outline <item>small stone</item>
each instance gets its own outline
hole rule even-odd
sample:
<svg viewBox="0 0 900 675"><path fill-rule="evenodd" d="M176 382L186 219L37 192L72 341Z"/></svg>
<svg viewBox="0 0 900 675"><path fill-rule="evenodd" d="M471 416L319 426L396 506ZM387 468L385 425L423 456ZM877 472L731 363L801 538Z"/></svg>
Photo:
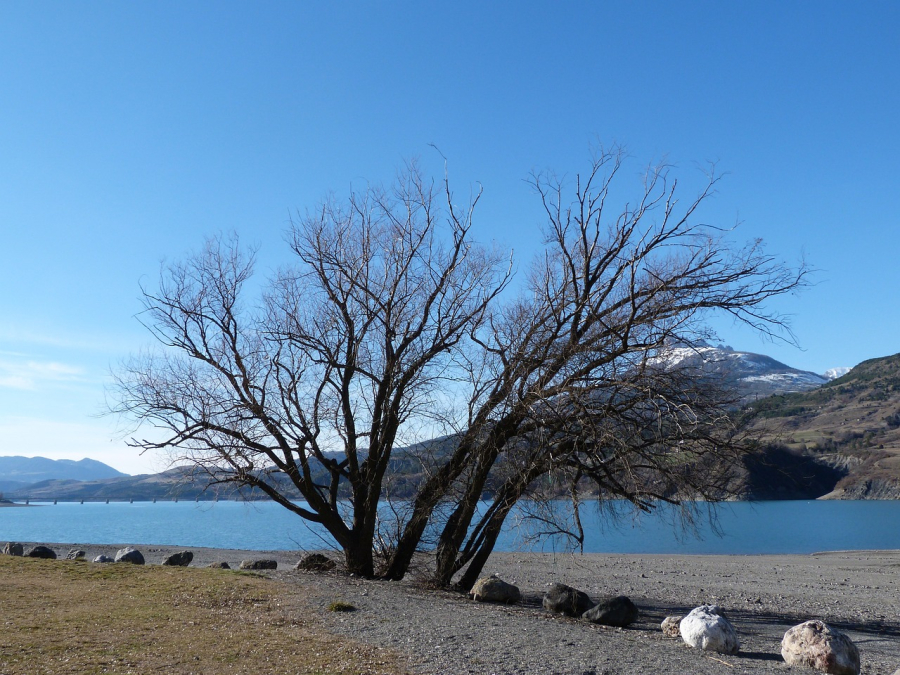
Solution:
<svg viewBox="0 0 900 675"><path fill-rule="evenodd" d="M277 569L277 561L269 559L257 559L255 560L243 560L240 564L239 568L242 570L273 570Z"/></svg>
<svg viewBox="0 0 900 675"><path fill-rule="evenodd" d="M479 578L469 592L470 597L477 602L491 602L511 604L519 602L522 596L519 588L511 583L506 582L495 576Z"/></svg>
<svg viewBox="0 0 900 675"><path fill-rule="evenodd" d="M543 597L542 606L549 611L572 617L579 617L595 605L587 594L564 584L553 583Z"/></svg>
<svg viewBox="0 0 900 675"><path fill-rule="evenodd" d="M639 610L627 596L616 596L600 600L597 605L582 614L582 618L597 624L619 627L626 627L638 619Z"/></svg>
<svg viewBox="0 0 900 675"><path fill-rule="evenodd" d="M297 563L293 569L300 571L321 572L330 571L336 567L335 561L320 553L310 553L303 556Z"/></svg>
<svg viewBox="0 0 900 675"><path fill-rule="evenodd" d="M703 605L692 610L679 624L680 633L685 643L694 648L726 654L735 654L739 651L740 645L735 629L718 606L710 605Z"/></svg>
<svg viewBox="0 0 900 675"><path fill-rule="evenodd" d="M848 636L825 623L817 620L810 620L789 629L783 636L781 653L786 663L791 666L797 665L809 667L831 675L858 675L860 671L860 659L858 649Z"/></svg>
<svg viewBox="0 0 900 675"><path fill-rule="evenodd" d="M229 563L222 561L215 561L217 562L212 562L207 565L208 568L221 569L231 569Z"/></svg>
<svg viewBox="0 0 900 675"><path fill-rule="evenodd" d="M112 563L116 561L113 558L109 556L101 554L95 557L92 562L97 563Z"/></svg>
<svg viewBox="0 0 900 675"><path fill-rule="evenodd" d="M79 549L70 549L67 554L66 557L67 560L83 560L86 556L86 551Z"/></svg>
<svg viewBox="0 0 900 675"><path fill-rule="evenodd" d="M661 622L661 628L664 636L672 638L680 637L680 622L685 617L677 616L668 616Z"/></svg>
<svg viewBox="0 0 900 675"><path fill-rule="evenodd" d="M145 560L140 551L131 547L127 547L118 551L117 552L114 561L117 563L124 562L139 565L145 565Z"/></svg>
<svg viewBox="0 0 900 675"><path fill-rule="evenodd" d="M8 542L4 547L3 554L7 555L18 556L24 556L24 549L22 543L12 542Z"/></svg>
<svg viewBox="0 0 900 675"><path fill-rule="evenodd" d="M47 546L39 545L30 549L24 556L28 557L44 559L57 559L57 554Z"/></svg>
<svg viewBox="0 0 900 675"><path fill-rule="evenodd" d="M163 560L162 565L167 566L174 566L187 567L193 559L193 553L190 551L181 551L170 555Z"/></svg>

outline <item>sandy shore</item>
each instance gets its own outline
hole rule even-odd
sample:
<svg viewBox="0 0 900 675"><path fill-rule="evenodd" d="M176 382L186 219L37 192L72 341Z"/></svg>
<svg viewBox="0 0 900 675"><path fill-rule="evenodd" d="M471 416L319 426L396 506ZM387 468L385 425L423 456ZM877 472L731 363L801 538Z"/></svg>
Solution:
<svg viewBox="0 0 900 675"><path fill-rule="evenodd" d="M847 632L860 649L863 674L892 675L900 666L900 551L872 551L770 556L591 555L512 553L495 554L484 569L520 586L526 601L514 607L477 604L458 594L429 590L416 578L397 583L362 580L335 573L315 574L292 571L301 551L245 551L195 548L193 567L224 560L234 567L247 558L273 558L279 562L279 570L268 575L291 584L287 599L313 611L329 631L408 654L411 671L420 673L632 675L655 673L752 673L815 672L789 669L780 657L780 640L786 628L811 618L821 619ZM607 628L547 614L539 604L545 586L557 581L577 587L595 598L615 594L628 594L641 610L640 621L625 629ZM681 640L664 638L658 625L667 614L683 614L703 602L723 606L742 639L741 652L734 657L690 650ZM102 553L110 555L124 545L52 544L61 557L72 547L83 548L91 558ZM137 545L149 563L158 563L177 548ZM351 603L359 610L351 613L328 613L326 605L337 600Z"/></svg>

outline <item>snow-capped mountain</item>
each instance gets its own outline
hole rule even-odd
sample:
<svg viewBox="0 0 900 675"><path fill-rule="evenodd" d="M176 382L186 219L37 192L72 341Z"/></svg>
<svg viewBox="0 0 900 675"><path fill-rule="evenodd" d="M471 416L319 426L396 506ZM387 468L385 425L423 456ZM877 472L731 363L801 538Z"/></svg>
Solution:
<svg viewBox="0 0 900 675"><path fill-rule="evenodd" d="M699 368L706 374L719 376L732 383L745 401L777 394L804 391L818 387L833 379L808 371L798 370L764 355L736 350L722 345L716 347L706 344L694 346L679 345L667 348L658 358L667 368Z"/></svg>
<svg viewBox="0 0 900 675"><path fill-rule="evenodd" d="M826 370L823 376L829 381L836 379L845 375L853 369L850 367L837 367Z"/></svg>

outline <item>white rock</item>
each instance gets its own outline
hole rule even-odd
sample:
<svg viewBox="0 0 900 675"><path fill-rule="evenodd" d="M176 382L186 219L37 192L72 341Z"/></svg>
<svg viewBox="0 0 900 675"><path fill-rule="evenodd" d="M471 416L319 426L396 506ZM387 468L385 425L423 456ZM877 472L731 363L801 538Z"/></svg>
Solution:
<svg viewBox="0 0 900 675"><path fill-rule="evenodd" d="M735 629L729 621L722 615L720 607L709 605L703 605L692 610L679 624L680 633L685 643L694 648L726 654L734 654L739 651L740 645Z"/></svg>
<svg viewBox="0 0 900 675"><path fill-rule="evenodd" d="M858 675L860 671L860 659L858 649L848 636L819 620L810 620L789 629L783 637L781 653L787 664L791 666L796 665L810 667L831 675Z"/></svg>

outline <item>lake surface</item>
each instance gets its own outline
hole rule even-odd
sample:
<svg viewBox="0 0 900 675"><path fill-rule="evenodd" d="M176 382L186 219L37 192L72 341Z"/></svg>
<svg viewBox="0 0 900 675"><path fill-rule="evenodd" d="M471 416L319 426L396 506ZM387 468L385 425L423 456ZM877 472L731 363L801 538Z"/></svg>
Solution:
<svg viewBox="0 0 900 675"><path fill-rule="evenodd" d="M782 501L774 502L730 502L717 507L717 529L702 515L696 533L673 527L671 509L662 508L652 514L634 518L626 512L614 519L589 507L582 513L586 533L585 552L612 553L755 554L800 553L833 550L868 549L900 549L900 501ZM15 541L116 544L123 543L264 550L320 549L330 546L321 529L315 529L273 502L219 502L97 503L65 503L16 508L0 508L0 542ZM529 527L513 520L501 538L497 550L518 550L524 548L521 536ZM528 550L564 550L560 542L550 540Z"/></svg>

